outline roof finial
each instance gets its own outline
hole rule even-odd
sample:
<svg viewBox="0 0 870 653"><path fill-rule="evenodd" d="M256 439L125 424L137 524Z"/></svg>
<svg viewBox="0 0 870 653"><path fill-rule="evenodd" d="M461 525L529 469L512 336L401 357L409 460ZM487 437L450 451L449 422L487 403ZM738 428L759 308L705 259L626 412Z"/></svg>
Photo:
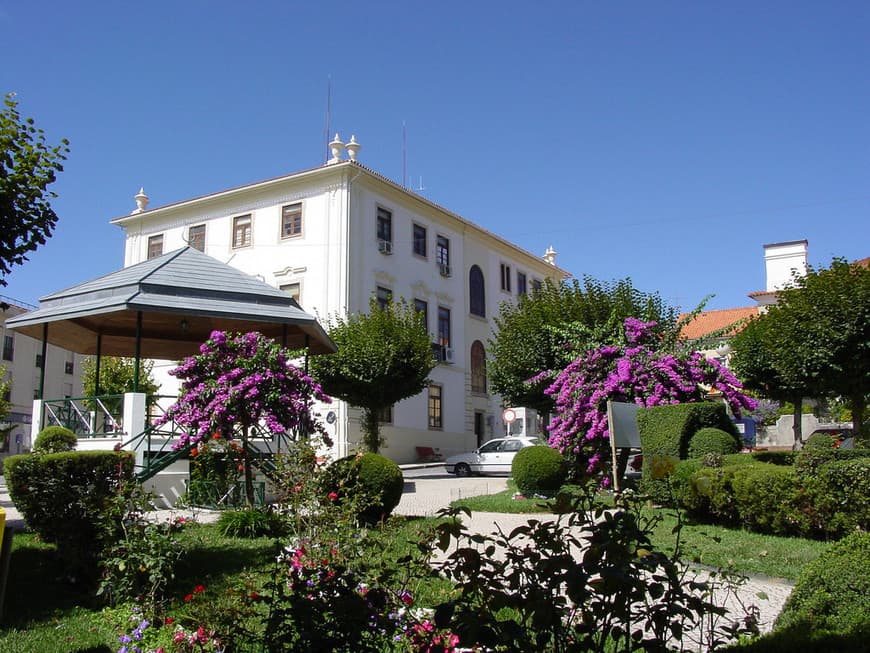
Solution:
<svg viewBox="0 0 870 653"><path fill-rule="evenodd" d="M555 266L556 264L556 257L557 253L555 249L551 246L549 246L543 255L543 259L550 265Z"/></svg>
<svg viewBox="0 0 870 653"><path fill-rule="evenodd" d="M346 145L341 141L338 133L336 133L334 139L329 144L332 154L332 158L326 163L331 164L337 163L341 161L342 152Z"/></svg>
<svg viewBox="0 0 870 653"><path fill-rule="evenodd" d="M350 141L346 144L346 148L348 155L349 160L356 161L358 153L362 146L355 141L355 135L352 135Z"/></svg>
<svg viewBox="0 0 870 653"><path fill-rule="evenodd" d="M144 187L141 187L138 193L134 197L137 207L131 214L137 214L145 211L147 207L149 201L149 197L144 193Z"/></svg>

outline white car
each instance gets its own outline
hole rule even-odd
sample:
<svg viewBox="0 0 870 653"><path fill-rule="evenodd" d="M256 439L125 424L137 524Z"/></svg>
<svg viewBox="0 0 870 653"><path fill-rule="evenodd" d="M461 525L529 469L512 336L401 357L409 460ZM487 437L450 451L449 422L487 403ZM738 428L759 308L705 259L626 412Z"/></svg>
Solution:
<svg viewBox="0 0 870 653"><path fill-rule="evenodd" d="M527 437L508 437L490 440L474 451L449 457L445 462L446 473L455 474L459 476L469 476L473 474L510 474L514 457L519 450L526 447L545 444L541 439Z"/></svg>

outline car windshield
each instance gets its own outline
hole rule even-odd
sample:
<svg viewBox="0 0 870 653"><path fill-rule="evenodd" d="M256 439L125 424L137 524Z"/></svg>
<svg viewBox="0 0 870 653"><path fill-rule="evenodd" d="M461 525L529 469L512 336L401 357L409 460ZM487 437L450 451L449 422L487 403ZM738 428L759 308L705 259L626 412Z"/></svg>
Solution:
<svg viewBox="0 0 870 653"><path fill-rule="evenodd" d="M502 449L503 440L495 440L488 442L479 448L479 453L489 453L498 451Z"/></svg>

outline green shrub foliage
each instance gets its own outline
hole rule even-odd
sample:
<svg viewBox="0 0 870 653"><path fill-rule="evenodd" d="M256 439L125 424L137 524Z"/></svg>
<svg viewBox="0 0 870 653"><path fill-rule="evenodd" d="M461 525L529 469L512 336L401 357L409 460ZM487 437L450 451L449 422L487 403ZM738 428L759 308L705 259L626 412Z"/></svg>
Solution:
<svg viewBox="0 0 870 653"><path fill-rule="evenodd" d="M688 457L689 444L693 435L702 428L715 427L739 437L735 426L728 417L723 404L708 402L670 405L643 408L638 411L637 421L644 458L641 489L658 503L666 503L671 499L667 485L662 479L652 479L651 464L656 457L663 456L675 457L682 460Z"/></svg>
<svg viewBox="0 0 870 653"><path fill-rule="evenodd" d="M755 532L784 535L798 535L808 531L808 525L805 513L799 509L800 503L800 490L797 477L792 468L765 463L735 469L731 482L736 507L741 524Z"/></svg>
<svg viewBox="0 0 870 653"><path fill-rule="evenodd" d="M724 455L736 453L741 450L741 442L739 438L736 434L714 427L706 427L697 431L691 438L689 443L688 454L688 458L701 458L708 454L717 454Z"/></svg>
<svg viewBox="0 0 870 653"><path fill-rule="evenodd" d="M799 578L776 623L777 629L798 629L815 632L827 631L834 635L848 635L860 632L870 632L870 576L867 572L867 562L870 558L870 533L855 532L836 543L816 560L806 565Z"/></svg>
<svg viewBox="0 0 870 653"><path fill-rule="evenodd" d="M358 516L361 522L371 524L376 523L387 518L399 503L404 485L404 480L401 470L394 462L379 454L367 453L338 459L325 470L323 477L323 494L327 501L353 501L359 506Z"/></svg>
<svg viewBox="0 0 870 653"><path fill-rule="evenodd" d="M113 499L132 477L134 459L131 452L97 451L55 453L43 455L28 454L10 457L5 460L6 479L12 500L30 527L46 541L58 545L58 553L66 562L71 578L92 580L97 570L96 559L105 546L117 537L116 529L105 527L105 518Z"/></svg>
<svg viewBox="0 0 870 653"><path fill-rule="evenodd" d="M527 496L541 495L547 497L555 496L566 480L568 470L567 463L563 455L551 447L545 445L522 448L516 455L512 464L512 475L520 492Z"/></svg>
<svg viewBox="0 0 870 653"><path fill-rule="evenodd" d="M49 426L40 431L35 440L33 447L33 452L42 454L63 452L68 451L73 451L77 445L77 436L69 429L59 426Z"/></svg>
<svg viewBox="0 0 870 653"><path fill-rule="evenodd" d="M797 452L791 451L777 451L761 450L751 452L752 458L760 462L769 463L779 465L790 466L794 464L797 456Z"/></svg>
<svg viewBox="0 0 870 653"><path fill-rule="evenodd" d="M803 482L806 492L814 530L824 535L838 537L858 529L866 531L870 530L870 457L834 460L822 465L817 469L815 474L805 477Z"/></svg>
<svg viewBox="0 0 870 653"><path fill-rule="evenodd" d="M218 527L226 537L247 538L251 539L266 536L274 537L283 534L283 522L279 515L271 511L255 509L242 509L244 510L227 511L222 513L218 521Z"/></svg>
<svg viewBox="0 0 870 653"><path fill-rule="evenodd" d="M827 450L835 449L836 444L836 440L832 435L825 433L815 433L808 437L803 446L803 449L812 450L818 449Z"/></svg>

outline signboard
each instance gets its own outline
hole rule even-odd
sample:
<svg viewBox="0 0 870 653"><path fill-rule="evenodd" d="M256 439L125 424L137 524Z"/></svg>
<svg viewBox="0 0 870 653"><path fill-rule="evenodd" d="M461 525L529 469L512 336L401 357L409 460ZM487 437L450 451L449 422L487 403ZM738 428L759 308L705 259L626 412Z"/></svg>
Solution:
<svg viewBox="0 0 870 653"><path fill-rule="evenodd" d="M505 409L503 412L503 420L509 424L516 420L516 412L512 409Z"/></svg>
<svg viewBox="0 0 870 653"><path fill-rule="evenodd" d="M613 485L614 491L619 491L619 484L617 458L617 449L634 448L641 448L641 443L636 418L640 406L633 403L607 401L608 428L611 444Z"/></svg>

